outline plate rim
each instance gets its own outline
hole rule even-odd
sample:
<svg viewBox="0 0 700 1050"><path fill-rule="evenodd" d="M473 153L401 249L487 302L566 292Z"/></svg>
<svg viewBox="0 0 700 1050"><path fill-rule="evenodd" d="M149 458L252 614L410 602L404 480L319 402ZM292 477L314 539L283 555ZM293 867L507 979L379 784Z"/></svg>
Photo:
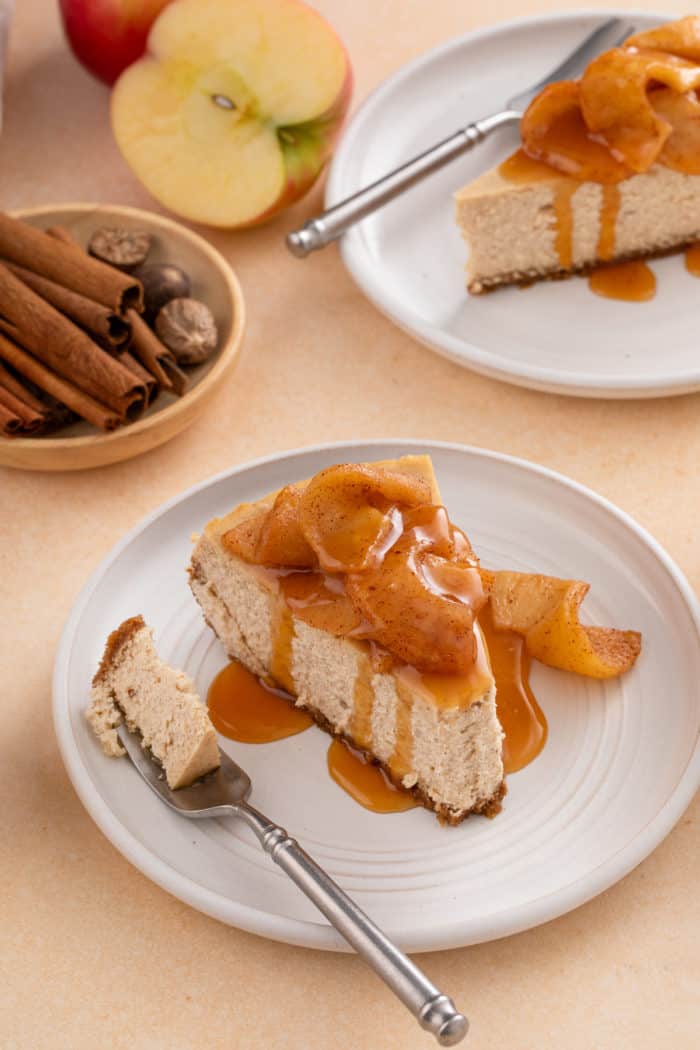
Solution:
<svg viewBox="0 0 700 1050"><path fill-rule="evenodd" d="M66 680L74 641L85 607L112 564L136 538L174 507L216 483L272 463L333 450L368 450L387 444L407 450L452 451L502 463L551 480L592 501L632 531L666 571L689 612L700 645L700 603L684 573L660 543L628 513L587 486L552 469L520 457L456 442L386 437L359 441L325 442L262 456L223 470L196 483L166 501L138 521L105 555L82 587L65 622L57 648L52 678L52 710L54 730L63 764L79 799L102 833L130 863L167 892L195 909L236 928L289 944L325 950L353 951L330 925L274 915L206 889L153 854L118 819L94 786L82 761L71 731ZM396 938L403 949L412 952L441 950L482 943L518 933L562 916L618 882L646 858L662 842L682 816L700 786L700 733L687 763L668 797L651 821L633 839L590 872L550 893L481 921L474 933L474 920L445 923L404 939Z"/></svg>
<svg viewBox="0 0 700 1050"><path fill-rule="evenodd" d="M586 398L637 399L682 395L700 390L700 367L683 371L670 380L643 374L631 378L624 373L599 377L580 371L562 374L558 369L509 360L508 367L498 363L502 358L472 342L461 339L427 322L373 280L374 269L361 222L341 237L339 243L341 258L353 281L374 306L402 330L423 345L461 367L496 380L539 391ZM324 208L330 208L359 187L341 188L346 166L358 149L356 140L362 136L362 126L383 104L386 98L422 68L464 46L501 35L525 26L536 26L555 23L563 24L585 18L623 17L628 20L669 21L669 13L638 9L602 8L580 8L572 10L520 16L452 37L410 60L378 84L354 112L344 131L329 168L325 189Z"/></svg>

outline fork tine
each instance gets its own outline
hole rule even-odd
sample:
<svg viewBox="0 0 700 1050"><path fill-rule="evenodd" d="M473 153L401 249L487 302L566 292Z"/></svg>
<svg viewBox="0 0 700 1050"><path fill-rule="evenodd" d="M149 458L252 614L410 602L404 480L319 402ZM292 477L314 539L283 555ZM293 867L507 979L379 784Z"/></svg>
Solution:
<svg viewBox="0 0 700 1050"><path fill-rule="evenodd" d="M162 769L149 752L144 749L139 731L130 731L123 722L117 729L119 738L138 773L155 794L171 808L186 816L195 817L211 816L225 811L246 799L251 789L251 782L244 770L240 767L224 752L220 751L220 767L189 786L173 790L169 787Z"/></svg>

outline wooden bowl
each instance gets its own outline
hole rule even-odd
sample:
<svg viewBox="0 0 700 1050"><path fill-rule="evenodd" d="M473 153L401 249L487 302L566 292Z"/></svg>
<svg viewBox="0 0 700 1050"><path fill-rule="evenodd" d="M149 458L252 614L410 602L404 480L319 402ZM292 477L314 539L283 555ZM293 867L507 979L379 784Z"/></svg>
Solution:
<svg viewBox="0 0 700 1050"><path fill-rule="evenodd" d="M76 203L16 210L13 215L41 228L62 224L84 245L96 228L105 225L144 229L153 235L154 241L148 262L169 261L182 267L191 277L193 297L200 299L210 307L217 323L221 343L215 355L203 365L188 370L191 386L181 399L163 391L151 407L135 422L124 425L109 433L103 433L82 420L53 434L35 437L0 438L0 465L32 470L59 471L93 468L127 459L154 448L178 434L202 413L219 385L231 371L239 354L245 328L245 305L239 282L227 261L201 237L178 223L160 215L125 206Z"/></svg>

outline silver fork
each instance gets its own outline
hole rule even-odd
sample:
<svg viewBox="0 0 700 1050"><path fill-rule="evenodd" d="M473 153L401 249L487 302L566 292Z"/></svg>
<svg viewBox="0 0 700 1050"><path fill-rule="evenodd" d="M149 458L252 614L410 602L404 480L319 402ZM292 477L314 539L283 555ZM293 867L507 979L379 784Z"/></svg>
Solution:
<svg viewBox="0 0 700 1050"><path fill-rule="evenodd" d="M620 44L635 31L633 26L625 24L622 19L612 17L593 31L554 69L544 78L509 100L503 110L474 122L318 216L309 220L298 230L287 235L286 242L291 254L301 258L337 239L348 229L423 179L481 143L497 129L519 121L530 102L546 86L554 81L579 77L592 58L603 51Z"/></svg>
<svg viewBox="0 0 700 1050"><path fill-rule="evenodd" d="M235 816L241 818L254 832L263 848L318 908L330 922L386 983L426 1030L434 1034L441 1046L454 1046L465 1036L469 1026L466 1017L459 1013L451 999L439 991L412 961L393 944L372 921L282 827L276 825L247 802L252 783L245 771L221 751L221 766L191 786L173 791L168 786L161 769L143 748L139 734L130 732L122 723L118 730L119 737L132 762L149 787L172 809L188 818Z"/></svg>

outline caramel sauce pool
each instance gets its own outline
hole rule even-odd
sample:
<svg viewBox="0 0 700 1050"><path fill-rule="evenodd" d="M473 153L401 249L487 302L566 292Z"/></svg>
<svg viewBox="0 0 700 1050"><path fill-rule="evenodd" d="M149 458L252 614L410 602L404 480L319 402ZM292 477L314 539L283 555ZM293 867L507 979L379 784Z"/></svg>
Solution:
<svg viewBox="0 0 700 1050"><path fill-rule="evenodd" d="M642 260L633 260L595 269L589 276L589 287L596 294L602 297L629 302L640 302L652 299L656 292L656 278L649 266Z"/></svg>
<svg viewBox="0 0 700 1050"><path fill-rule="evenodd" d="M207 699L210 717L216 729L224 736L244 743L267 743L294 735L308 728L313 722L309 715L300 709L292 706L289 695L267 686L241 664L234 660L219 672L210 686Z"/></svg>
<svg viewBox="0 0 700 1050"><path fill-rule="evenodd" d="M394 786L380 767L368 762L361 754L341 739L334 739L329 746L327 758L328 770L334 781L356 801L371 811L380 813L399 812L417 807L417 803L410 793Z"/></svg>

